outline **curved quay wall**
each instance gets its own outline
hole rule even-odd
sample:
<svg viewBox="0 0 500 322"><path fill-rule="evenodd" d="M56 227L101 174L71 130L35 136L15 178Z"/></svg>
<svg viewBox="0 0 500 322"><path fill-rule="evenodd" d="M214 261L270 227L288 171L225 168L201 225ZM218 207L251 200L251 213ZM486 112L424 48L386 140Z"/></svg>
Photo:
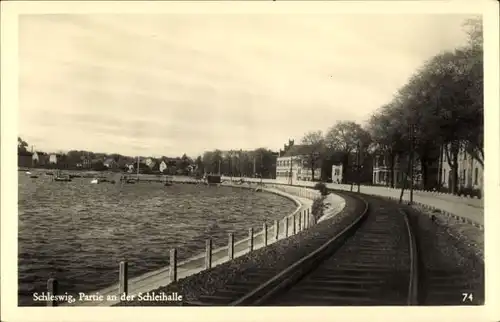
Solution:
<svg viewBox="0 0 500 322"><path fill-rule="evenodd" d="M320 197L320 193L308 187L294 187L266 182L266 187L244 184L222 183L227 186L250 189L260 189L268 193L273 193L291 199L297 206L296 210L281 220L275 220L272 226L264 224L262 230L256 232L250 227L248 231L248 237L235 241L232 233L228 234L228 245L213 250L211 239L206 240L206 251L181 262L177 262L177 249L170 250L170 265L166 267L129 279L127 275L127 262L120 262L119 273L119 283L90 294L102 296L103 301L87 301L83 302L77 301L72 304L63 304L74 306L110 306L119 302L120 295L144 293L167 285L176 280L187 277L237 258L252 251L272 244L279 240L287 238L316 224L312 214L312 204L314 199ZM339 213L345 206L345 200L339 196L331 194L327 198L329 206L323 215L317 222L327 219ZM58 294L57 280L49 279L47 286L48 292L52 294ZM108 300L108 296L117 296L118 300ZM47 306L57 306L57 302L48 302ZM244 179L248 182L259 183L252 180Z"/></svg>
<svg viewBox="0 0 500 322"><path fill-rule="evenodd" d="M472 225L484 231L484 209L483 200L469 197L462 197L454 195L429 191L414 190L413 203L426 209L440 212L459 221ZM393 200L399 200L401 189L376 186L368 186L360 185L360 192L370 195L387 198ZM284 186L289 186L288 180L262 179L263 183ZM327 183L327 188L348 191L351 189L351 185ZM294 181L293 184L298 187L312 187L317 183L309 181ZM403 201L409 201L409 191L406 189L403 196ZM256 182L262 180L252 178L243 178L245 181ZM357 190L355 185L352 190Z"/></svg>

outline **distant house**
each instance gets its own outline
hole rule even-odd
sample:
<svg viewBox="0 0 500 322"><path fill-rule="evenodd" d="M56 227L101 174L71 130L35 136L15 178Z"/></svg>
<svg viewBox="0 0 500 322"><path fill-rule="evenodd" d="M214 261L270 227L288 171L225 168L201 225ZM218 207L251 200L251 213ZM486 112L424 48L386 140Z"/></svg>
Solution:
<svg viewBox="0 0 500 322"><path fill-rule="evenodd" d="M160 173L161 172L162 172L167 169L167 165L165 161L166 160L162 160L159 166Z"/></svg>
<svg viewBox="0 0 500 322"><path fill-rule="evenodd" d="M130 173L134 172L135 166L134 164L128 164L124 166L129 170L126 170Z"/></svg>
<svg viewBox="0 0 500 322"><path fill-rule="evenodd" d="M57 164L58 160L58 158L57 154L50 154L49 157L49 163L52 164Z"/></svg>
<svg viewBox="0 0 500 322"><path fill-rule="evenodd" d="M21 151L19 152L18 153L18 166L21 167L31 167L33 162L32 159L32 153L27 151Z"/></svg>
<svg viewBox="0 0 500 322"><path fill-rule="evenodd" d="M48 164L49 160L49 155L43 152L39 151L35 151L33 154L32 158L33 162L33 165L37 167L42 167Z"/></svg>
<svg viewBox="0 0 500 322"><path fill-rule="evenodd" d="M90 169L92 166L92 159L90 157L86 156L81 156L81 167L84 169Z"/></svg>
<svg viewBox="0 0 500 322"><path fill-rule="evenodd" d="M153 168L154 168L156 164L156 160L155 160L152 158L147 158L144 162L148 167L152 169Z"/></svg>
<svg viewBox="0 0 500 322"><path fill-rule="evenodd" d="M109 169L113 170L118 168L118 164L113 158L109 158L104 161L104 166L108 168Z"/></svg>

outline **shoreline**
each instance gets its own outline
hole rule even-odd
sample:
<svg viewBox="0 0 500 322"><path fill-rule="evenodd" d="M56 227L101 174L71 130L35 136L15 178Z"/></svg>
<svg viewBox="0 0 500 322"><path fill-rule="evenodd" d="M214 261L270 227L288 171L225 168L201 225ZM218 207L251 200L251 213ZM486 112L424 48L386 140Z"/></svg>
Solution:
<svg viewBox="0 0 500 322"><path fill-rule="evenodd" d="M169 276L170 272L170 267L166 266L159 269L139 275L128 280L129 294L135 294L147 292L157 288L166 286L171 283ZM204 251L177 264L177 272L178 280L198 273L205 270L204 264L205 256ZM283 218L295 216L299 212L312 205L312 200L305 199L280 190L263 187L262 191L268 193L273 193L292 200L297 206L295 210L278 221L279 225L284 227ZM212 268L230 261L228 255L228 246L224 246L212 250ZM234 242L234 259L249 253L248 245L249 237L245 237ZM99 302L81 302L69 304L67 302L61 306L112 306L120 301L106 301ZM107 296L108 295L117 295L119 285L117 283L96 291L89 292L89 295L96 294ZM254 233L253 237L254 251L261 248L266 248L263 244L263 230L259 230ZM277 241L273 237L273 233L274 225L269 225L267 231L268 241L267 245L270 245ZM256 185L236 185L224 183L221 186L250 189L254 189ZM284 239L284 228L280 233L280 240ZM293 223L289 223L289 232L292 228Z"/></svg>

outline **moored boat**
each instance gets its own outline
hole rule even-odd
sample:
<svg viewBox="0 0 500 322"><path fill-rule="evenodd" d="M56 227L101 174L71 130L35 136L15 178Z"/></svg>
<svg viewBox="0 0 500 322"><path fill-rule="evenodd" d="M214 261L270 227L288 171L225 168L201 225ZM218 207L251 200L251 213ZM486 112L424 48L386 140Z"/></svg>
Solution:
<svg viewBox="0 0 500 322"><path fill-rule="evenodd" d="M54 176L54 181L67 182L69 182L73 180L68 176L60 176L62 177L57 176L55 178Z"/></svg>
<svg viewBox="0 0 500 322"><path fill-rule="evenodd" d="M60 171L56 173L55 176L53 180L56 181L64 182L68 182L72 181L71 177L68 175L63 175Z"/></svg>

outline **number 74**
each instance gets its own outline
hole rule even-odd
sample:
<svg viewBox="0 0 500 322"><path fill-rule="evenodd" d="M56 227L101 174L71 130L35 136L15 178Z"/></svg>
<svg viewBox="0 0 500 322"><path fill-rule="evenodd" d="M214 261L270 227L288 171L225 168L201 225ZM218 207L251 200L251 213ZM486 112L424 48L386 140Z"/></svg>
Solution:
<svg viewBox="0 0 500 322"><path fill-rule="evenodd" d="M463 298L463 302L466 302L464 301L468 300L472 302L473 301L473 297L472 293L462 293Z"/></svg>

